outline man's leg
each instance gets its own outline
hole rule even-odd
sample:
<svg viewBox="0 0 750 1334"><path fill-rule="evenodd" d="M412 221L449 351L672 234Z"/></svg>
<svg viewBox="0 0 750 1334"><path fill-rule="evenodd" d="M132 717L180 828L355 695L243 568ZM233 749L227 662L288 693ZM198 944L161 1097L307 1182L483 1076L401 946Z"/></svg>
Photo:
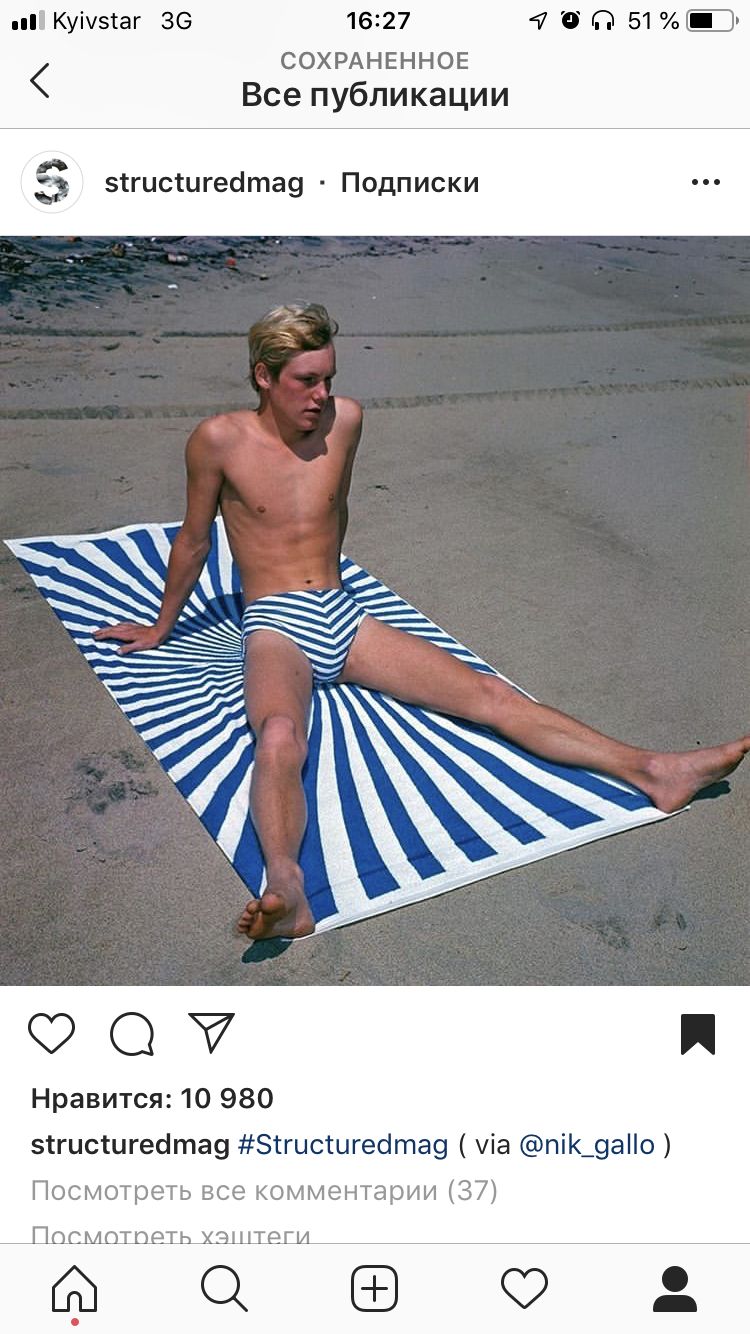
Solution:
<svg viewBox="0 0 750 1334"><path fill-rule="evenodd" d="M655 752L623 744L554 709L530 700L498 678L478 672L434 644L368 616L361 624L351 648L340 679L387 693L403 701L489 726L510 741L551 762L600 770L641 789L661 811L677 811L699 790L723 778L737 766L750 747L750 735L728 744L700 751L675 753Z"/></svg>
<svg viewBox="0 0 750 1334"><path fill-rule="evenodd" d="M306 822L306 807L300 774L307 754L307 724L312 688L312 673L308 660L293 642L276 632L264 629L253 632L246 641L245 694L248 720L257 740L250 794L250 811L266 863L267 887L260 899L251 899L238 923L239 930L256 939L278 936L289 937L312 934L315 924L304 893L303 875L297 860Z"/></svg>

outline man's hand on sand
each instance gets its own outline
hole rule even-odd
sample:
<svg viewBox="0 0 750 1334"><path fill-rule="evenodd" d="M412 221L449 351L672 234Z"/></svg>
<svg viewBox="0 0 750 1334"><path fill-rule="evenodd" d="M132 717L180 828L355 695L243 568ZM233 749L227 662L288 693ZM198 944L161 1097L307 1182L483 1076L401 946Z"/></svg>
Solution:
<svg viewBox="0 0 750 1334"><path fill-rule="evenodd" d="M93 639L100 640L114 639L124 641L118 651L122 656L135 652L157 649L164 641L167 636L153 625L141 625L133 623L120 623L113 626L105 627L94 632Z"/></svg>

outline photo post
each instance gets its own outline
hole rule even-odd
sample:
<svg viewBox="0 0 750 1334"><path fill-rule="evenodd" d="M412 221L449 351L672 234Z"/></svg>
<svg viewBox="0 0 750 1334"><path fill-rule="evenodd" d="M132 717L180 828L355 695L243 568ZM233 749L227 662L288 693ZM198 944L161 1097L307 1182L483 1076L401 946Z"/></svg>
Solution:
<svg viewBox="0 0 750 1334"><path fill-rule="evenodd" d="M3 1143L7 1193L0 1261L14 1323L36 1331L239 1321L351 1331L367 1313L406 1329L535 1319L542 1330L638 1330L660 1313L692 1313L705 1330L734 1329L743 1307L748 898L747 519L750 268L742 109L746 24L736 11L369 11L301 7L243 13L221 4L176 12L35 11L8 17L0 265L4 924L0 960L10 1047Z"/></svg>

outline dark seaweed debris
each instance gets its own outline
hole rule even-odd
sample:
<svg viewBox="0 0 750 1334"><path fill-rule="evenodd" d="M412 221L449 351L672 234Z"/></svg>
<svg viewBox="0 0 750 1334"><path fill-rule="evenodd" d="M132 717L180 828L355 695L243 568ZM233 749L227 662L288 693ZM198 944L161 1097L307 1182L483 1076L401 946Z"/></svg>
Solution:
<svg viewBox="0 0 750 1334"><path fill-rule="evenodd" d="M42 308L67 306L82 301L93 301L118 288L131 295L163 276L164 266L175 261L167 256L180 256L183 280L226 268L228 261L251 277L265 277L263 262L280 254L331 263L340 257L414 254L450 246L471 244L470 238L340 237L187 237L183 236L111 237L16 237L0 239L0 304L8 305L16 295L34 298Z"/></svg>

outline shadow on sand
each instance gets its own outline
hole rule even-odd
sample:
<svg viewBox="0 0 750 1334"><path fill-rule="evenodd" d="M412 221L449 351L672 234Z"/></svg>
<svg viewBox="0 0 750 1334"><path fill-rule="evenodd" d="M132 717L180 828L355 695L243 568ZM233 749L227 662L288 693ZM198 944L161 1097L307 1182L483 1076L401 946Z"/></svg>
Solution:
<svg viewBox="0 0 750 1334"><path fill-rule="evenodd" d="M286 951L294 943L292 939L277 938L277 939L254 941L242 955L242 962L252 964L264 962L278 957Z"/></svg>

